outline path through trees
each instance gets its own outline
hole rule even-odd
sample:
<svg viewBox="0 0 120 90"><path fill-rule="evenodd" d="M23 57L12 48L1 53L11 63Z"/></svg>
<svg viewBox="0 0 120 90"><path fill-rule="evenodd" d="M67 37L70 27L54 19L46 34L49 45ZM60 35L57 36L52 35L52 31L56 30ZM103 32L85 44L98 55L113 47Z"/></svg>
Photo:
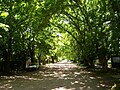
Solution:
<svg viewBox="0 0 120 90"><path fill-rule="evenodd" d="M81 68L78 66L72 63L65 60L64 61L53 64L49 64L45 65L46 66L41 69L40 67L40 70L32 72L27 72L20 74L12 76L1 76L0 81L0 89L3 90L107 90L111 88L113 84L114 84L112 80L99 76L92 72L86 71L85 69Z"/></svg>

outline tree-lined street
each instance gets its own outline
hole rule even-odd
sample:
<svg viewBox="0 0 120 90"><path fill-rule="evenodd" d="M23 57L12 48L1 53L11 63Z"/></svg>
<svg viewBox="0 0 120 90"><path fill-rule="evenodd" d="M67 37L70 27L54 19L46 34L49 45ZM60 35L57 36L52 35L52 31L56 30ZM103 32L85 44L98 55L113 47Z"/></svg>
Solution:
<svg viewBox="0 0 120 90"><path fill-rule="evenodd" d="M93 70L94 73L98 73L103 74L103 72L105 77L108 74L113 74L108 72L114 71L115 76L116 75L120 74L119 70L120 66L120 0L0 0L0 74L1 76L5 75L8 76L14 73L19 72L24 75L24 72L33 70L42 69L41 67L45 65L49 67L47 71L46 70L42 72L36 71L36 75L37 73L39 79L39 74L48 72L50 67L56 68L54 66L65 69L61 71L63 74L67 72L68 76L72 76L74 81L77 76L70 74L76 72L76 69L71 70L67 64L61 64L56 62L64 60L69 60L75 63L81 67L82 66L86 67L87 70ZM90 87L86 82L90 82L85 80L90 78L89 73L82 76L87 78L82 79L86 87L85 88L101 88L105 87L108 88L109 86L100 84L99 80L95 78L95 86L91 87L93 83L90 83ZM29 74L28 77L24 76L16 77L11 81L15 83L21 79L23 80L23 77L29 79ZM72 88L75 83L70 80L70 82L65 81L64 75L63 80L69 84L68 88ZM120 86L119 84L120 80L115 78L115 85ZM58 69L51 69L53 70L52 74L59 73ZM79 85L77 89L81 86L80 81L74 82ZM4 85L4 82L1 82L1 86L5 85L5 87L10 85L8 84ZM78 76L82 74L81 68L78 75ZM51 71L47 74L51 76ZM5 83L7 81L9 82L6 77ZM51 81L46 81L45 83L50 82ZM65 72L66 69L70 69ZM83 77L80 76L78 79ZM43 82L44 84L44 80L39 83ZM29 81L24 81L29 83ZM42 77L44 78L44 74ZM71 65L73 64L68 63ZM58 64L52 64L56 63ZM57 78L52 78L55 79ZM94 82L94 77L93 80ZM23 86L24 88L24 83ZM68 87L63 87L66 88Z"/></svg>

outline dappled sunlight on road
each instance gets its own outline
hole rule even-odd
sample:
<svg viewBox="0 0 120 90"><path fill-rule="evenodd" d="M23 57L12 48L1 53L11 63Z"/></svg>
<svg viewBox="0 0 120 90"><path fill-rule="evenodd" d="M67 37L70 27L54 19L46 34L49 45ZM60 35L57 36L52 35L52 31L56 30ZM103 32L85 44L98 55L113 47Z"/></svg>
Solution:
<svg viewBox="0 0 120 90"><path fill-rule="evenodd" d="M86 70L80 68L76 65L71 63L72 62L58 62L60 63L50 64L46 65L45 67L37 71L31 72L27 72L12 76L1 76L0 81L0 90L106 90L110 89L113 84L114 84L112 80L107 79L94 74L94 73L86 71Z"/></svg>
<svg viewBox="0 0 120 90"><path fill-rule="evenodd" d="M65 87L58 87L60 88L50 89L53 90L75 90L77 89L73 88L68 89Z"/></svg>
<svg viewBox="0 0 120 90"><path fill-rule="evenodd" d="M51 68L52 68L56 69L54 68L58 69L67 70L71 69L75 68L73 69L78 68L80 68L75 64L71 63L70 61L64 60L63 61L53 64L48 64L44 67Z"/></svg>

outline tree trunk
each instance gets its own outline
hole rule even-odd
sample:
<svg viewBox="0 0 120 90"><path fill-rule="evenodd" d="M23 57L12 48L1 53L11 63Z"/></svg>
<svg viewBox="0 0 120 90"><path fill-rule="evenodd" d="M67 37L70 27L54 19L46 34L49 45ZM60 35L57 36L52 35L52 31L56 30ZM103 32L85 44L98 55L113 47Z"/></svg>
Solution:
<svg viewBox="0 0 120 90"><path fill-rule="evenodd" d="M35 58L34 55L35 57L34 51L32 48L30 55L31 59L31 63L35 63Z"/></svg>
<svg viewBox="0 0 120 90"><path fill-rule="evenodd" d="M102 63L102 67L105 71L108 67L107 61L106 57L103 57Z"/></svg>
<svg viewBox="0 0 120 90"><path fill-rule="evenodd" d="M9 74L10 70L10 53L9 52L5 50L4 53L4 61L5 59L4 66L4 72L5 74Z"/></svg>
<svg viewBox="0 0 120 90"><path fill-rule="evenodd" d="M34 47L31 46L31 43L29 43L28 46L30 55L31 61L31 63L35 63L35 58Z"/></svg>
<svg viewBox="0 0 120 90"><path fill-rule="evenodd" d="M85 61L83 63L84 65L89 67L89 64L87 59L86 58L82 59Z"/></svg>
<svg viewBox="0 0 120 90"><path fill-rule="evenodd" d="M41 53L38 57L39 63L39 67L41 64Z"/></svg>
<svg viewBox="0 0 120 90"><path fill-rule="evenodd" d="M25 70L26 68L26 63L27 59L26 56L27 58L26 51L20 51L23 53L19 54L22 56L21 60L22 58L21 62L22 60L22 70Z"/></svg>
<svg viewBox="0 0 120 90"><path fill-rule="evenodd" d="M53 64L54 62L54 56L51 56L52 62Z"/></svg>
<svg viewBox="0 0 120 90"><path fill-rule="evenodd" d="M95 67L94 62L94 61L91 57L90 62L90 67L94 68Z"/></svg>
<svg viewBox="0 0 120 90"><path fill-rule="evenodd" d="M102 55L100 58L99 56L99 61L101 64L103 69L106 70L108 67L107 61L108 61L105 56L103 57Z"/></svg>
<svg viewBox="0 0 120 90"><path fill-rule="evenodd" d="M5 58L4 71L7 75L10 71L10 64L12 53L12 30L10 28L9 30L8 43L8 49L5 50L5 56L6 54Z"/></svg>

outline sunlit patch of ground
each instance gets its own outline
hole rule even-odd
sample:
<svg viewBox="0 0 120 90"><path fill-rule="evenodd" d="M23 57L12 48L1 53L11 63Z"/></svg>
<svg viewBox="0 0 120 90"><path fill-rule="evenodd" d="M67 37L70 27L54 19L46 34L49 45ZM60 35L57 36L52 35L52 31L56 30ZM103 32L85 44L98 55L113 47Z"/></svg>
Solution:
<svg viewBox="0 0 120 90"><path fill-rule="evenodd" d="M63 61L53 64L48 64L44 67L53 68L60 69L67 70L75 68L80 68L75 64L71 63L70 61L64 60Z"/></svg>
<svg viewBox="0 0 120 90"><path fill-rule="evenodd" d="M63 61L53 64L48 64L43 68L38 71L22 73L17 75L11 76L1 76L0 81L0 90L107 90L111 88L114 83L111 79L108 79L97 75L91 72L86 71L82 69L76 65L68 61Z"/></svg>

